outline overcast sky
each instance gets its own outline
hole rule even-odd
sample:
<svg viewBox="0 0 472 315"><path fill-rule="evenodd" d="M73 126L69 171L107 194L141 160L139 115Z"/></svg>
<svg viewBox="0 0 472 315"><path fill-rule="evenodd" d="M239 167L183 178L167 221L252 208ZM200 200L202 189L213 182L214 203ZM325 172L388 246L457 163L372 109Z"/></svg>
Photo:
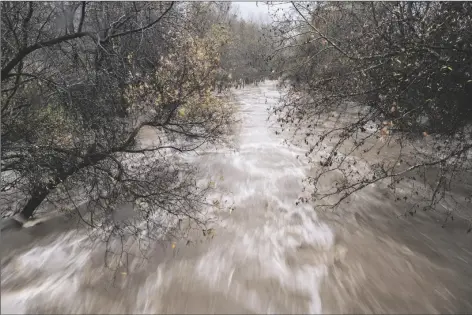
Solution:
<svg viewBox="0 0 472 315"><path fill-rule="evenodd" d="M241 16L245 19L247 20L254 19L263 19L264 21L268 21L270 20L270 16L268 12L268 6L263 2L258 2L254 1L252 2L249 1L245 2L233 2L234 7L239 7L239 11Z"/></svg>
<svg viewBox="0 0 472 315"><path fill-rule="evenodd" d="M269 6L266 5L265 2L259 1L247 1L245 2L232 2L234 9L238 8L239 15L246 20L250 20L264 22L271 22L271 16L269 13ZM276 2L275 6L271 6L271 13L273 14L279 11L277 9L283 9L277 14L279 15L286 10L291 8L291 2Z"/></svg>

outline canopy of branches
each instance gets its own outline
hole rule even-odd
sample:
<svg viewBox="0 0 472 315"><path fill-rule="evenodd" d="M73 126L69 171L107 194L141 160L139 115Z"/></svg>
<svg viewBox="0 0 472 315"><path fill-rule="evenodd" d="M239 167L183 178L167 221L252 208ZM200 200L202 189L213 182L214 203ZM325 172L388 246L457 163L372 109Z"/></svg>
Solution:
<svg viewBox="0 0 472 315"><path fill-rule="evenodd" d="M202 15L195 12L209 4L153 2L2 2L1 28L2 34L2 102L1 161L3 207L28 218L39 209L54 206L76 210L85 199L87 216L81 217L85 223L106 232L105 236L140 235L164 235L175 222L188 219L202 223L203 219L199 214L204 205L207 187L196 187L192 167L179 158L181 153L191 151L200 146L220 142L231 130L233 110L212 92L220 66L221 56L230 39L226 28L221 24L211 22L205 29L197 25ZM134 211L133 222L116 222L115 210L129 204ZM221 3L207 12L206 17L229 14Z"/></svg>
<svg viewBox="0 0 472 315"><path fill-rule="evenodd" d="M433 168L437 176L429 182L432 186L430 207L434 206L451 187L452 181L471 171L470 152L472 145L471 129L472 115L472 6L469 2L329 2L323 3L293 2L291 11L274 22L279 54L283 55L279 70L284 73L283 80L290 90L283 103L275 109L281 124L302 124L308 128L304 141L311 146L308 154L329 148L328 153L320 162L323 168L311 182L316 186L320 175L334 169L342 170L347 180L335 190L342 200L353 192L389 176L397 184L414 170ZM370 172L361 176L348 165L354 161L346 156L355 155L356 150L365 153L374 151L379 158L382 150L374 145L372 139L380 139L397 146L395 157L378 161L375 167L372 158L367 162ZM321 130L315 129L333 115L337 117L336 124ZM375 123L374 132L366 132L367 126ZM319 192L314 194L315 199L322 198Z"/></svg>

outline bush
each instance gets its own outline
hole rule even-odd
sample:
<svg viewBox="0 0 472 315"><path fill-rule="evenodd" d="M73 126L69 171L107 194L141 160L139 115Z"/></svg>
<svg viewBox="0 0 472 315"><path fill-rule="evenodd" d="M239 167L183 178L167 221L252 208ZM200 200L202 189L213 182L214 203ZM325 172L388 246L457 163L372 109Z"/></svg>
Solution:
<svg viewBox="0 0 472 315"><path fill-rule="evenodd" d="M471 171L470 163L472 108L470 102L472 94L472 5L467 2L419 2L359 3L334 2L330 3L293 3L292 19L282 21L276 25L276 31L280 33L279 44L285 51L287 61L282 67L287 71L283 79L290 88L289 93L280 106L274 109L283 125L295 123L304 123L313 129L320 115L330 115L333 111L348 116L347 123L340 123L322 132L306 132L305 143L315 143L310 149L311 153L330 141L331 150L324 168L342 168L346 160L336 162L334 156L343 146L350 145L347 155L364 148L372 136L397 143L399 147L416 144L411 139L422 139L423 153L411 153L406 159L406 153L399 148L394 159L408 161L408 169L381 162L381 176L373 176L373 172L352 180L349 184L339 188L338 192L344 197L383 178L393 178L397 183L408 172L429 167L440 168L431 195L430 208L436 204L456 174ZM366 125L370 120L377 124L376 131L373 135L365 135ZM358 104L353 113L352 108L352 100ZM314 199L323 197L315 193Z"/></svg>

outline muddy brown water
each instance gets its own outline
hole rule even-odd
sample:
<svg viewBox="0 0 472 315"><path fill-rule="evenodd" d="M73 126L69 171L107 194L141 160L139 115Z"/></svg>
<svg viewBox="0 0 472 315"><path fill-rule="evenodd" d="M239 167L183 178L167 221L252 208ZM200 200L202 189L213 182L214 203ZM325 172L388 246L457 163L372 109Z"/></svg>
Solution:
<svg viewBox="0 0 472 315"><path fill-rule="evenodd" d="M131 268L113 273L103 267L103 246L91 246L84 231L74 229L74 222L58 217L47 220L40 225L2 234L1 313L286 313L472 313L472 236L465 233L465 222L457 219L443 229L435 214L423 213L411 218L398 217L407 205L394 202L382 186L370 187L359 193L335 212L315 210L311 204L294 205L302 190L302 180L314 170L304 160L296 157L306 152L301 146L283 144L283 138L275 135L272 123L267 120L267 107L276 103L280 95L275 83L267 81L257 87L251 86L233 92L239 107L242 124L238 132L235 148L223 148L189 157L200 167L202 177L216 178L217 193L210 197L224 204L234 204L234 210L225 209L211 214L217 218L214 237L209 239L197 233L192 234L193 243L181 242L174 248L159 245L149 260L143 265L136 258Z"/></svg>

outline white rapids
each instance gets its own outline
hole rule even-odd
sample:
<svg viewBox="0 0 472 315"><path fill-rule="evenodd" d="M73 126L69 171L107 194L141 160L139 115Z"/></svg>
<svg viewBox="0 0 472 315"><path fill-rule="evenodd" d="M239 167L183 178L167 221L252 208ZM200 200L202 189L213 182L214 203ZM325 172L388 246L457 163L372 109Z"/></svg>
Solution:
<svg viewBox="0 0 472 315"><path fill-rule="evenodd" d="M327 271L329 254L333 249L334 235L325 223L320 222L312 206L295 204L302 190L302 181L310 167L296 156L303 156L305 150L293 146L289 147L272 131L267 108L277 102L280 95L273 82L266 82L259 85L233 91L238 104L242 123L235 151L229 148L190 157L200 168L205 178L214 180L219 193L211 196L223 205L234 205L233 209L211 213L218 219L214 225L215 235L212 240L193 247L178 243L174 251L181 251L171 259L149 263L144 272L126 275L118 288L109 289L104 276L103 268L99 266L102 249L85 246L86 238L71 232L51 236L35 246L18 254L2 268L2 313L38 313L45 312L68 313L305 313L321 313L320 284Z"/></svg>

